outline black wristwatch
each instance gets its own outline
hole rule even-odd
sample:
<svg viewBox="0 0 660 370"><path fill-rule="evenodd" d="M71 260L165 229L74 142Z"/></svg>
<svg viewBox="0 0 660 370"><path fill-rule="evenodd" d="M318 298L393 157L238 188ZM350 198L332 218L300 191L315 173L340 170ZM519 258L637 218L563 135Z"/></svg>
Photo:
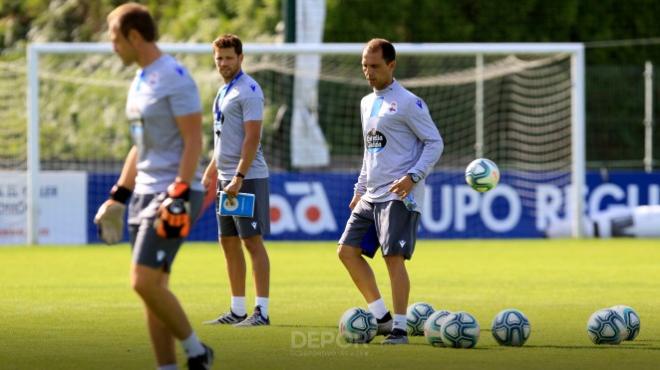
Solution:
<svg viewBox="0 0 660 370"><path fill-rule="evenodd" d="M411 178L412 182L416 184L417 183L420 181L421 181L421 177L418 175L414 173L408 173L407 175Z"/></svg>
<svg viewBox="0 0 660 370"><path fill-rule="evenodd" d="M239 172L236 172L235 177L240 177L238 178L244 179L245 177L245 175Z"/></svg>

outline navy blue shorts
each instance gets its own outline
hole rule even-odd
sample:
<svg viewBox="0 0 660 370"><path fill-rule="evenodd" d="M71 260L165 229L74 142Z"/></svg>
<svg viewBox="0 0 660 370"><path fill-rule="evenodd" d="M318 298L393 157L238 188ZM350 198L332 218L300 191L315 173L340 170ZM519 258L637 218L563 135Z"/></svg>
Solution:
<svg viewBox="0 0 660 370"><path fill-rule="evenodd" d="M419 219L419 213L407 209L402 201L395 200L378 203L372 203L365 200L360 200L351 213L344 232L339 240L339 244L354 247L362 248L362 254L372 259L380 246L383 256L402 255L406 259L411 259L414 250Z"/></svg>
<svg viewBox="0 0 660 370"><path fill-rule="evenodd" d="M159 269L169 273L174 259L185 238L178 238L168 239L159 237L156 232L154 225L158 209L161 203L156 194L134 194L130 201L128 211L128 223L130 244L132 248L133 263ZM196 220L202 204L204 193L197 191L190 191L190 216L192 220Z"/></svg>
<svg viewBox="0 0 660 370"><path fill-rule="evenodd" d="M270 215L269 192L269 182L268 178L262 178L258 179L248 179L244 180L239 192L244 193L255 194L255 201L253 217L220 216L218 213L218 198L216 198L216 215L218 227L218 236L238 236L243 239L257 235L266 236L270 231ZM231 181L224 181L218 180L218 192L228 185Z"/></svg>

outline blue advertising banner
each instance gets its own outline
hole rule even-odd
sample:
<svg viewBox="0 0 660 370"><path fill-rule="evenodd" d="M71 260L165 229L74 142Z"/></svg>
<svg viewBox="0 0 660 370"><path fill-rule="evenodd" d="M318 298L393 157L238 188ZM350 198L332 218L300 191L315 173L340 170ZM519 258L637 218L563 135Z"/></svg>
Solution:
<svg viewBox="0 0 660 370"><path fill-rule="evenodd" d="M435 172L426 180L426 198L421 209L419 238L533 238L544 237L545 230L554 223L564 221L572 205L568 200L568 187L556 184L567 184L570 178L566 173L551 175L545 174L503 172L501 183L494 189L485 193L477 193L464 183L462 173L456 172ZM353 187L357 177L355 173L326 173L273 173L270 179L271 240L337 240L342 232L350 212L348 205L352 197ZM586 214L593 215L610 207L623 205L631 207L647 204L660 204L660 173L625 172L621 171L604 174L594 171L587 174ZM88 175L88 242L99 242L95 226L92 221L97 208L107 197L107 192L117 178L116 174L93 174ZM191 240L217 240L217 234L214 207L209 207L198 220L190 235Z"/></svg>

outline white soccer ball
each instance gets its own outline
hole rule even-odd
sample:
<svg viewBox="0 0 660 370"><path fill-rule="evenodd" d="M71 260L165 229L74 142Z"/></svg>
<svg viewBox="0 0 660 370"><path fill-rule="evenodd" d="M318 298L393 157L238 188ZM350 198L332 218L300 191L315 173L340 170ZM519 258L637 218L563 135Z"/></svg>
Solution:
<svg viewBox="0 0 660 370"><path fill-rule="evenodd" d="M515 309L505 309L497 314L492 323L492 334L495 339L500 345L509 346L522 346L530 336L531 328L529 321L525 315L520 311Z"/></svg>
<svg viewBox="0 0 660 370"><path fill-rule="evenodd" d="M592 314L588 321L587 330L589 336L593 343L598 344L619 344L629 334L623 318L614 310L609 308L602 309Z"/></svg>
<svg viewBox="0 0 660 370"><path fill-rule="evenodd" d="M430 304L422 302L418 302L410 305L407 309L406 317L407 325L407 331L410 336L420 336L424 335L424 325L426 321L429 317L434 312L434 308Z"/></svg>
<svg viewBox="0 0 660 370"><path fill-rule="evenodd" d="M468 185L469 185L475 190L479 192L485 192L494 188L498 183L500 179L500 172L496 164L491 160L484 158L479 158L471 162L467 167L465 171L465 179Z"/></svg>
<svg viewBox="0 0 660 370"><path fill-rule="evenodd" d="M441 338L445 345L449 347L460 348L473 348L477 343L479 338L480 330L479 324L473 316L466 312L457 312L449 315L449 317L441 324Z"/></svg>
<svg viewBox="0 0 660 370"><path fill-rule="evenodd" d="M628 306L622 305L617 305L610 308L615 311L622 317L627 330L627 334L623 338L624 341L631 341L635 339L638 335L640 331L640 324L641 324L639 316L636 311L632 308Z"/></svg>
<svg viewBox="0 0 660 370"><path fill-rule="evenodd" d="M343 314L339 322L339 331L341 336L349 343L368 343L375 338L377 330L377 322L375 317L369 311L356 307L348 310Z"/></svg>
<svg viewBox="0 0 660 370"><path fill-rule="evenodd" d="M441 327L444 322L451 314L451 312L446 310L437 310L427 319L424 325L424 334L427 341L433 346L444 347L445 345L442 340L441 333Z"/></svg>

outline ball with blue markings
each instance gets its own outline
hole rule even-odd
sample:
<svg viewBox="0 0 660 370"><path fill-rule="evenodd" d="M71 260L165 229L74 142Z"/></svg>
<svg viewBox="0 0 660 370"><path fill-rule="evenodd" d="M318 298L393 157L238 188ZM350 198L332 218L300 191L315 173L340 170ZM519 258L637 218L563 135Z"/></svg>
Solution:
<svg viewBox="0 0 660 370"><path fill-rule="evenodd" d="M640 331L640 324L641 324L639 316L635 310L631 307L623 305L617 305L610 308L619 314L623 319L626 326L627 332L623 340L626 341L631 341L635 339L638 335Z"/></svg>
<svg viewBox="0 0 660 370"><path fill-rule="evenodd" d="M424 325L424 335L428 343L433 346L440 347L446 347L442 340L441 333L442 324L448 319L452 312L445 310L437 310L427 319Z"/></svg>
<svg viewBox="0 0 660 370"><path fill-rule="evenodd" d="M407 331L410 336L420 336L424 335L424 325L427 319L433 314L435 310L430 304L422 302L418 302L410 305L407 309L406 317L407 325Z"/></svg>
<svg viewBox="0 0 660 370"><path fill-rule="evenodd" d="M469 185L475 190L479 192L486 192L496 187L500 179L500 172L497 165L491 160L484 158L478 158L471 162L467 167L465 171L465 179L468 185Z"/></svg>
<svg viewBox="0 0 660 370"><path fill-rule="evenodd" d="M497 314L492 323L492 330L491 332L494 338L500 345L507 346L522 346L527 340L531 333L531 327L528 319L521 311L514 309L505 309Z"/></svg>
<svg viewBox="0 0 660 370"><path fill-rule="evenodd" d="M349 343L368 343L376 337L377 327L377 321L374 315L367 311L361 308L356 307L348 310L341 317L339 324L339 334Z"/></svg>
<svg viewBox="0 0 660 370"><path fill-rule="evenodd" d="M610 308L602 309L592 314L588 321L587 328L587 332L591 340L595 344L619 344L627 337L628 333L624 320L616 311Z"/></svg>
<svg viewBox="0 0 660 370"><path fill-rule="evenodd" d="M441 336L442 340L447 347L460 348L472 348L477 345L480 333L480 327L476 319L469 313L463 311L459 312L453 313L442 323L441 330Z"/></svg>

